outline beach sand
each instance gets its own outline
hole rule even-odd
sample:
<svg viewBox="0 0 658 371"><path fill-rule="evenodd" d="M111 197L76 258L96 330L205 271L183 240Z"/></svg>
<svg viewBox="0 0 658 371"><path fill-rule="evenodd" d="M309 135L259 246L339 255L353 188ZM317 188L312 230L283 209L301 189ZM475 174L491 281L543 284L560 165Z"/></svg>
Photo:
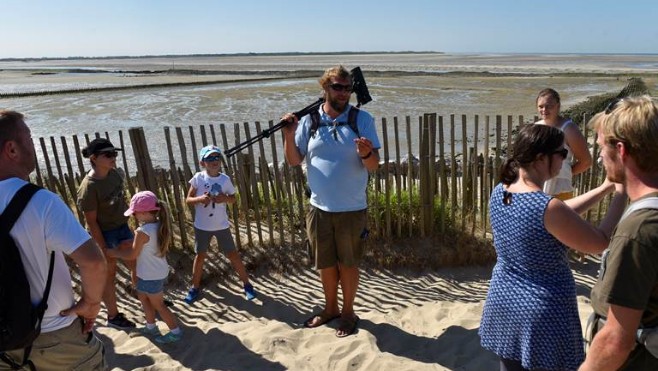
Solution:
<svg viewBox="0 0 658 371"><path fill-rule="evenodd" d="M96 332L105 344L108 364L114 370L150 369L155 370L452 370L493 370L498 368L497 356L480 347L477 332L492 267L480 267L443 269L424 273L363 270L360 289L356 300L355 309L360 318L358 332L343 339L335 336L338 320L314 329L303 328L302 322L312 313L321 310L322 293L317 275L311 268L286 276L267 274L252 276L252 281L259 292L258 298L252 302L246 301L234 277L207 285L202 298L191 306L183 303L184 288L168 289L166 296L174 301L173 311L180 320L184 334L181 342L160 346L151 338L99 325ZM582 263L574 263L573 270L577 285L579 308L583 327L591 309L588 298L598 265L593 259ZM120 305L129 318L136 319L141 327L143 323L143 316L139 302L133 298L121 300ZM158 325L163 333L169 329L159 320Z"/></svg>

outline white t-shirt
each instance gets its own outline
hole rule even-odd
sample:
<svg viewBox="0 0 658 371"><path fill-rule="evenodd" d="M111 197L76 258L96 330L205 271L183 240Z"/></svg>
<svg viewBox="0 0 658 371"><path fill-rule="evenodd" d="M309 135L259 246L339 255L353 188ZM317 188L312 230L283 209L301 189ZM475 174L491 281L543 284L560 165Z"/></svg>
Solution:
<svg viewBox="0 0 658 371"><path fill-rule="evenodd" d="M160 225L159 221L154 223L148 223L137 228L137 231L141 231L149 236L149 240L143 247L136 261L136 272L138 277L144 280L160 280L166 278L169 272L169 266L165 256L159 256L158 231Z"/></svg>
<svg viewBox="0 0 658 371"><path fill-rule="evenodd" d="M544 193L555 195L562 193L574 191L572 184L572 170L573 154L569 146L567 145L565 140L564 146L568 151L567 157L563 160L560 172L555 177L545 181L543 188ZM565 128L572 123L572 119L567 119L559 129L564 132Z"/></svg>
<svg viewBox="0 0 658 371"><path fill-rule="evenodd" d="M194 226L199 229L206 231L214 231L226 229L230 227L225 203L216 204L212 202L205 206L199 203L195 205L195 217ZM192 187L196 189L196 197L200 196L207 192L211 194L218 194L235 195L235 189L229 177L222 173L215 177L209 176L206 171L202 171L195 174L189 183Z"/></svg>
<svg viewBox="0 0 658 371"><path fill-rule="evenodd" d="M63 254L70 254L91 238L87 231L82 227L69 208L57 195L47 190L40 190L34 195L10 232L20 250L21 257L30 287L32 301L35 306L41 301L48 275L50 256L50 251L55 251L55 261L51 289L48 300L48 307L45 313L41 327L41 331L45 333L54 331L68 326L76 319L75 315L64 317L59 315L60 311L70 308L75 303L69 269ZM0 181L0 213L4 211L14 194L27 182L17 177Z"/></svg>

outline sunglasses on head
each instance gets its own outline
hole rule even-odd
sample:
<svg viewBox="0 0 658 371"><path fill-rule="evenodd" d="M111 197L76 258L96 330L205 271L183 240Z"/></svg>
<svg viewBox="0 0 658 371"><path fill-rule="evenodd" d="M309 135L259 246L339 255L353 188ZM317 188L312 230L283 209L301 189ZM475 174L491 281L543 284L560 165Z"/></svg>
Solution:
<svg viewBox="0 0 658 371"><path fill-rule="evenodd" d="M117 151L113 151L111 152L101 152L100 155L101 155L108 158L116 158L118 156L118 152Z"/></svg>
<svg viewBox="0 0 658 371"><path fill-rule="evenodd" d="M613 100L606 106L604 112L607 115L612 113L620 102L623 101L623 98L617 98Z"/></svg>
<svg viewBox="0 0 658 371"><path fill-rule="evenodd" d="M561 159L566 159L566 158L568 154L568 149L566 148L563 148L555 150L550 154L557 154L561 156L563 158Z"/></svg>
<svg viewBox="0 0 658 371"><path fill-rule="evenodd" d="M331 89L337 92L351 92L354 90L353 89L352 85L345 85L337 83L333 83L329 85Z"/></svg>
<svg viewBox="0 0 658 371"><path fill-rule="evenodd" d="M216 155L212 156L209 156L204 158L203 161L206 162L211 162L218 161L222 158L221 157L220 155Z"/></svg>

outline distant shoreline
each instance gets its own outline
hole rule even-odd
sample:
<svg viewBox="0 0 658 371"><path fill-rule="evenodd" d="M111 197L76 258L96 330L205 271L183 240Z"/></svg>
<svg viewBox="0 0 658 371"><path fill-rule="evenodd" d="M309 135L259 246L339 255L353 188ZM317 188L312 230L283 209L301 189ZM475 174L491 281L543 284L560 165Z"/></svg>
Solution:
<svg viewBox="0 0 658 371"><path fill-rule="evenodd" d="M526 52L522 53L503 52L499 53L493 52L465 52L453 53L437 51L337 51L335 52L267 52L261 53L253 52L231 53L214 53L180 54L144 55L88 56L48 57L49 56L37 57L16 57L0 58L0 62L27 62L54 61L61 60L66 61L85 60L138 59L179 58L234 57L273 57L306 56L367 55L440 55L473 56L477 55L484 56L494 56L498 55L517 56L531 56L535 55L550 56L638 56L642 57L653 56L658 57L658 53L549 53L540 53L542 52L530 53Z"/></svg>
<svg viewBox="0 0 658 371"><path fill-rule="evenodd" d="M163 83L149 83L103 86L90 86L71 88L40 89L34 90L7 92L0 92L0 99L61 94L73 94L106 91L114 91L140 89L153 89L171 87L198 86L209 85L284 80L293 79L314 78L321 74L322 70L265 71L196 70L191 69L171 70L122 70L116 71L78 68L55 70L41 70L37 68L30 68L23 70L13 70L27 72L35 76L41 75L70 74L86 73L91 74L129 74L139 76L208 76L242 76L242 78L234 78L198 81L183 81ZM416 76L477 77L503 78L508 77L600 77L623 76L626 78L635 77L658 77L658 73L651 73L643 72L616 74L597 72L568 72L546 73L504 72L491 72L449 71L445 72L392 70L384 71L373 70L368 72L369 77L412 77ZM244 76L258 76L251 78L245 78Z"/></svg>
<svg viewBox="0 0 658 371"><path fill-rule="evenodd" d="M66 60L86 60L125 59L145 59L168 58L230 57L247 57L270 56L321 56L344 55L367 55L388 54L392 55L401 54L446 54L442 52L432 51L383 51L361 52L339 51L341 52L283 52L261 53L230 53L208 54L175 54L153 55L127 56L129 55L115 56L91 56L87 57L83 56L57 57L30 57L22 58L16 57L4 58L0 58L0 62L11 62L24 61L28 62L41 61Z"/></svg>
<svg viewBox="0 0 658 371"><path fill-rule="evenodd" d="M327 67L338 64L346 66L360 66L364 73L376 73L380 76L438 76L450 73L459 75L484 76L566 76L589 74L598 75L658 74L658 55L633 55L611 54L602 55L574 54L450 54L439 52L421 51L379 52L284 53L247 53L221 54L124 56L49 58L10 58L0 59L0 72L52 73L86 74L123 73L144 76L161 73L182 76L224 75L281 76L286 77L312 73L320 75Z"/></svg>

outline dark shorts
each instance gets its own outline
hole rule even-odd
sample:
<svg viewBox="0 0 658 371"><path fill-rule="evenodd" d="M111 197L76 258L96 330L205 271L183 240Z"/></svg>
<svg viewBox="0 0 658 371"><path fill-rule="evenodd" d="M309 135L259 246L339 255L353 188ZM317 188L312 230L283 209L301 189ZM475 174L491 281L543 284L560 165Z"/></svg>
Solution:
<svg viewBox="0 0 658 371"><path fill-rule="evenodd" d="M164 285L165 279L157 280L144 280L138 277L137 283L136 290L143 293L148 294L155 294L162 293Z"/></svg>
<svg viewBox="0 0 658 371"><path fill-rule="evenodd" d="M119 227L111 230L105 231L101 231L106 244L107 248L112 249L118 247L122 242L130 240L131 242L134 238L134 234L127 224L124 224Z"/></svg>
<svg viewBox="0 0 658 371"><path fill-rule="evenodd" d="M205 253L208 249L213 235L217 240L218 246L227 254L236 249L234 241L229 228L215 231L207 231L196 228L194 228L195 232L195 253Z"/></svg>
<svg viewBox="0 0 658 371"><path fill-rule="evenodd" d="M314 263L317 270L335 266L339 263L349 267L358 266L362 258L366 239L368 235L367 224L367 209L348 212L325 212L311 205L306 216L306 226L309 242L314 254Z"/></svg>

